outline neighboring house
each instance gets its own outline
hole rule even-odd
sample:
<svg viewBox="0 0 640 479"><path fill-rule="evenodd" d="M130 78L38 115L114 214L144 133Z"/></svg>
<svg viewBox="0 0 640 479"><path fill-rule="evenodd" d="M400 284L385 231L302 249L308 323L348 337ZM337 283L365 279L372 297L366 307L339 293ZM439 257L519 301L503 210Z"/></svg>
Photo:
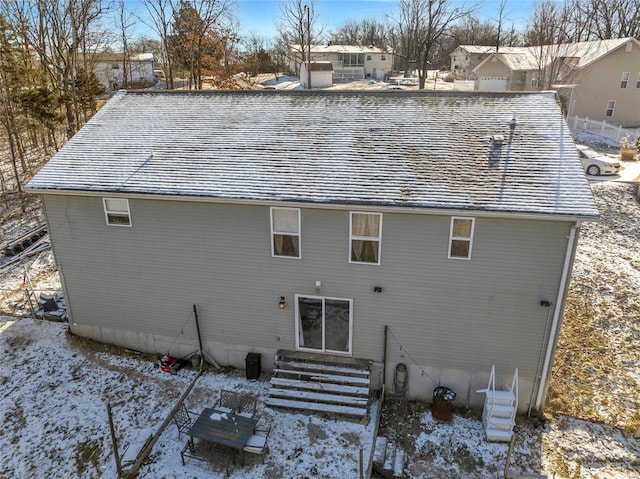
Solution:
<svg viewBox="0 0 640 479"><path fill-rule="evenodd" d="M52 243L66 297L71 333L144 352L186 354L198 348L192 308L197 303L203 347L219 364L242 367L249 351L272 359L278 349L372 360L378 372L386 356L386 385L392 391L397 363L408 365L408 398L430 399L433 389L439 382L457 391L459 404L480 405L491 368L495 363L500 381L510 382L515 367L520 369L520 410L542 409L561 321L581 222L596 219L598 213L565 118L553 93L405 92L401 93L330 91L117 93L27 184L28 191L42 194ZM391 333L385 354L385 325Z"/></svg>
<svg viewBox="0 0 640 479"><path fill-rule="evenodd" d="M497 51L496 46L460 45L450 54L451 60L451 71L467 80L475 80L476 76L474 69L489 56ZM501 46L498 50L502 53L518 53L527 49L524 47L507 47Z"/></svg>
<svg viewBox="0 0 640 479"><path fill-rule="evenodd" d="M486 91L510 90L517 91L527 91L552 88L558 91L569 116L585 117L626 127L640 127L640 42L634 38L604 40L538 47L518 48L492 53L474 69L477 90Z"/></svg>
<svg viewBox="0 0 640 479"><path fill-rule="evenodd" d="M123 64L123 53L98 53L91 56L91 61L95 72L103 86L109 91L115 91L125 87L124 83ZM154 58L152 54L134 54L126 63L128 83L136 87L155 82L154 63Z"/></svg>
<svg viewBox="0 0 640 479"><path fill-rule="evenodd" d="M496 46L494 46L459 45L450 55L451 59L451 72L452 72L467 80L475 80L475 75L473 69L477 66L492 53L496 51Z"/></svg>
<svg viewBox="0 0 640 479"><path fill-rule="evenodd" d="M311 88L327 88L333 86L333 68L332 63L327 61L323 62L314 62L316 61L310 63L311 77ZM303 62L300 66L300 84L305 88L309 88L309 78L307 69L308 64Z"/></svg>
<svg viewBox="0 0 640 479"><path fill-rule="evenodd" d="M344 45L311 45L311 61L330 61L333 66L333 80L349 80L369 78L384 80L391 73L393 66L393 53L376 47L367 47ZM301 45L291 45L289 48L290 70L298 75L303 61L302 49Z"/></svg>

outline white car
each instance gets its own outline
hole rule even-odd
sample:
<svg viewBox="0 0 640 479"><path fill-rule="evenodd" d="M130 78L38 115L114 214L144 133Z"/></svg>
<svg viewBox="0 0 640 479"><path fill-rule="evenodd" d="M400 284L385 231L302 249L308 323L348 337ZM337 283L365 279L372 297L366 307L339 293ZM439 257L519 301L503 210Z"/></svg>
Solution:
<svg viewBox="0 0 640 479"><path fill-rule="evenodd" d="M600 154L594 150L587 146L581 145L576 145L578 152L584 168L587 175L593 176L602 175L613 175L618 174L621 168L620 162L611 158Z"/></svg>

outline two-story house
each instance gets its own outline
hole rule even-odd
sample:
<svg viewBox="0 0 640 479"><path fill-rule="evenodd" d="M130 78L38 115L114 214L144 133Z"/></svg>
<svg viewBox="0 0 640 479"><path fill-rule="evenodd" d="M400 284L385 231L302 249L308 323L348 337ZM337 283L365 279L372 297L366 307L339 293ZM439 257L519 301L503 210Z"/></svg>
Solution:
<svg viewBox="0 0 640 479"><path fill-rule="evenodd" d="M569 116L585 117L626 127L640 127L640 42L632 37L626 38L534 47L507 49L492 53L473 70L476 75L476 89L483 91L533 91L551 88L558 91Z"/></svg>
<svg viewBox="0 0 640 479"><path fill-rule="evenodd" d="M318 62L330 61L333 66L333 80L349 80L369 78L383 80L390 75L393 68L393 51L372 47L367 47L348 45L340 45L330 44L328 45L311 45L311 62ZM306 58L307 46L303 47L299 45L289 45L290 70L298 75L303 57Z"/></svg>
<svg viewBox="0 0 640 479"><path fill-rule="evenodd" d="M153 54L148 53L144 54L136 54L132 55L124 62L122 53L103 52L86 56L100 82L107 91L115 91L127 87L132 87L139 88L144 85L153 84L155 81L154 66L155 60ZM125 75L127 79L127 85L124 85ZM126 67L126 73L122 70Z"/></svg>
<svg viewBox="0 0 640 479"><path fill-rule="evenodd" d="M503 47L475 45L460 45L450 53L451 61L451 71L466 80L475 80L476 76L474 72L475 68L491 54L498 51L511 53L516 52L523 47Z"/></svg>
<svg viewBox="0 0 640 479"><path fill-rule="evenodd" d="M164 92L118 92L33 178L26 189L43 197L51 239L65 292L72 333L142 351L164 353L171 347L185 355L198 347L192 307L198 305L203 348L218 364L242 367L249 351L272 359L278 350L370 360L391 389L397 364L408 365L408 397L430 399L435 385L442 383L457 391L459 404L479 405L485 397L475 391L486 386L492 364L503 381L510 381L515 368L520 368L520 410L542 409L581 223L599 215L567 125L554 93L401 92L397 94L366 91L256 91ZM385 349L385 325L393 337ZM263 359L263 369L274 365Z"/></svg>

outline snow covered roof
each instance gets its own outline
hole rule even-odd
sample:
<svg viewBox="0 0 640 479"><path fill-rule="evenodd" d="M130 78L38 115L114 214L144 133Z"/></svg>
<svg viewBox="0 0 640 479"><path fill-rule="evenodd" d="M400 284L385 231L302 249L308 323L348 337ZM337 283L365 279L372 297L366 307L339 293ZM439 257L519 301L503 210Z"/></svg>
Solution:
<svg viewBox="0 0 640 479"><path fill-rule="evenodd" d="M487 54L496 53L496 46L482 45L460 45L449 55L454 55L456 51L461 50L465 51L471 54ZM516 47L500 46L498 50L501 53L517 53L526 50L526 47Z"/></svg>
<svg viewBox="0 0 640 479"><path fill-rule="evenodd" d="M500 47L499 51L495 53L495 47L483 46L460 46L459 49L464 49L472 53L485 53L489 56L473 70L476 72L493 56L497 57L510 69L516 71L526 71L542 69L557 59L563 59L579 68L583 68L624 45L631 42L640 48L640 42L631 37L616 39L600 40L562 44L525 47Z"/></svg>
<svg viewBox="0 0 640 479"><path fill-rule="evenodd" d="M364 47L366 46L330 44L326 45L315 44L311 46L311 53L321 54L322 53L380 53L382 54L389 53L389 50L379 48L372 46ZM302 47L299 43L290 45L290 49L294 51L302 51L303 47L306 52L307 46Z"/></svg>
<svg viewBox="0 0 640 479"><path fill-rule="evenodd" d="M384 207L449 209L594 218L598 214L569 129L554 97L545 93L481 93L469 92L260 91L144 92L117 93L49 162L26 187L40 193L154 195L207 198L223 201L284 202L361 205ZM493 135L501 135L504 141L490 141ZM509 124L515 115L516 124L512 131Z"/></svg>

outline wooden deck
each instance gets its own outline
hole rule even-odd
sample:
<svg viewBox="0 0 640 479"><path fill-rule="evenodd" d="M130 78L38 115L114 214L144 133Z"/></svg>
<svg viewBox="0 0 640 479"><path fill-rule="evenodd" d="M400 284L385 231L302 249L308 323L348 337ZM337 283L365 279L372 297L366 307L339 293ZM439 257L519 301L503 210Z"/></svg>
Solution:
<svg viewBox="0 0 640 479"><path fill-rule="evenodd" d="M347 357L293 351L279 350L276 357L274 372L268 397L265 404L272 407L303 410L330 415L350 416L367 421L369 412L371 361Z"/></svg>

